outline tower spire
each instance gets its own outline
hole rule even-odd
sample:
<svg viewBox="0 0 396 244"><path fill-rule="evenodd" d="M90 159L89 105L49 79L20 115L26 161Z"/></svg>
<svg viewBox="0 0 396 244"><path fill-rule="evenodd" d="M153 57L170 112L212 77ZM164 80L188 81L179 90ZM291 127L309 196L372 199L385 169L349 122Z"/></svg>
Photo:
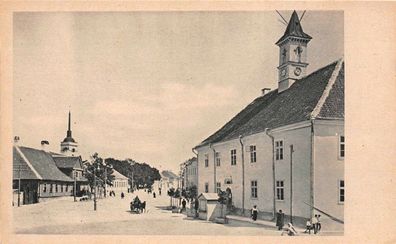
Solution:
<svg viewBox="0 0 396 244"><path fill-rule="evenodd" d="M71 124L71 113L69 109L68 120L68 126L67 137L72 137Z"/></svg>

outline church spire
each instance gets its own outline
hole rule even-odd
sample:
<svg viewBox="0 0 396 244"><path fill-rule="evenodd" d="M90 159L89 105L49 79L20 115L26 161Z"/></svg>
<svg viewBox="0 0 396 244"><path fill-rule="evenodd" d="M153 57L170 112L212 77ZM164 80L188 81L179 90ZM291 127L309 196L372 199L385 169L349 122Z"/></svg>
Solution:
<svg viewBox="0 0 396 244"><path fill-rule="evenodd" d="M69 109L68 118L68 128L66 137L64 139L61 143L61 153L68 156L74 156L77 152L78 145L76 141L74 140L72 136L71 123L71 113Z"/></svg>
<svg viewBox="0 0 396 244"><path fill-rule="evenodd" d="M72 137L71 124L71 113L69 109L68 122L68 126L67 137Z"/></svg>

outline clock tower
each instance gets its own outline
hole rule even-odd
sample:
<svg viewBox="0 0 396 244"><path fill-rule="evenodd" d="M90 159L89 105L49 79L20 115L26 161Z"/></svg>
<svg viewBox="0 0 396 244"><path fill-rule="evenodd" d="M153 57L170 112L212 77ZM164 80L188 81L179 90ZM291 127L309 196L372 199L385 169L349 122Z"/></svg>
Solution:
<svg viewBox="0 0 396 244"><path fill-rule="evenodd" d="M308 42L313 38L305 33L304 33L298 16L295 10L293 12L285 32L283 36L276 42L280 49L278 72L278 91L279 93L289 88L293 84L295 80L301 79L306 73L306 67L308 66L307 59L307 46Z"/></svg>

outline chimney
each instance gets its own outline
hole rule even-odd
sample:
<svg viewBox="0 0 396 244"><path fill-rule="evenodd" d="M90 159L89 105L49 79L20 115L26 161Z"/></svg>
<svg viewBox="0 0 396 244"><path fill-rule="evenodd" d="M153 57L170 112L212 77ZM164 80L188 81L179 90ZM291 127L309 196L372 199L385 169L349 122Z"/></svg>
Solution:
<svg viewBox="0 0 396 244"><path fill-rule="evenodd" d="M49 143L47 140L42 140L41 143L41 147L43 151L48 151L48 147Z"/></svg>
<svg viewBox="0 0 396 244"><path fill-rule="evenodd" d="M268 88L263 88L262 90L261 88L262 94L263 97L266 93L266 91L270 91L272 89Z"/></svg>
<svg viewBox="0 0 396 244"><path fill-rule="evenodd" d="M14 145L18 145L20 140L20 137L18 136L14 136Z"/></svg>

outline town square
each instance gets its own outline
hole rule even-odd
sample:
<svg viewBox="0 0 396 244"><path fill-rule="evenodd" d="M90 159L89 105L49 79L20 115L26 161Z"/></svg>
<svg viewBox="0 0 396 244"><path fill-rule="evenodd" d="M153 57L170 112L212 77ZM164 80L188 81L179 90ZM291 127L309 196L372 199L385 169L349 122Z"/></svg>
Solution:
<svg viewBox="0 0 396 244"><path fill-rule="evenodd" d="M344 130L344 105L345 67L343 41L343 11L321 11L290 10L245 13L239 12L156 12L43 13L25 12L14 14L14 112L12 204L13 229L16 234L140 235L276 236L344 236L344 204L347 198L344 171L347 141Z"/></svg>

